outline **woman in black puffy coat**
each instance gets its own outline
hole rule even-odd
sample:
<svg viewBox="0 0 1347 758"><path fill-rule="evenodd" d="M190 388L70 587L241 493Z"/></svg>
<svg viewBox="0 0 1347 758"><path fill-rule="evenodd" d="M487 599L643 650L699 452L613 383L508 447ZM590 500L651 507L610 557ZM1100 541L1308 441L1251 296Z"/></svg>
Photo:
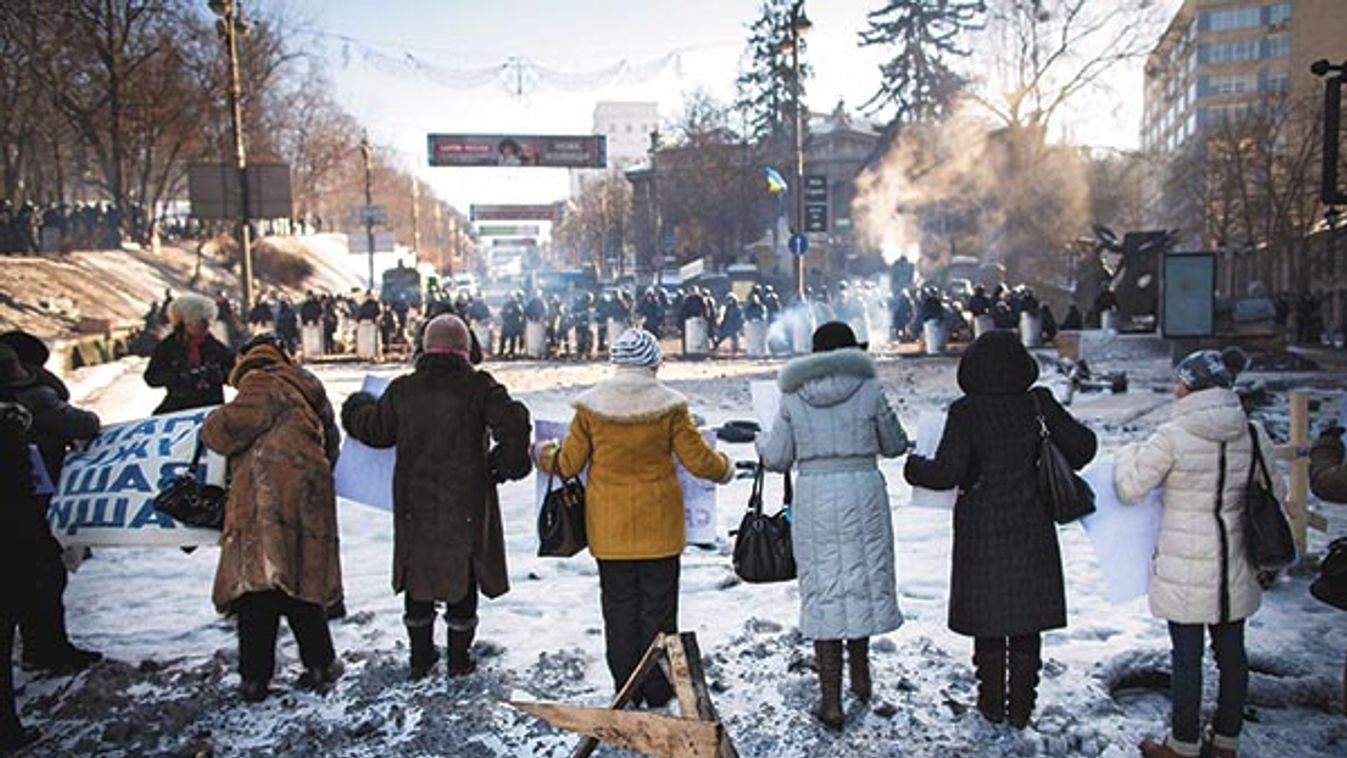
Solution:
<svg viewBox="0 0 1347 758"><path fill-rule="evenodd" d="M937 490L960 489L954 512L954 537L949 609L949 629L975 639L974 663L979 684L978 708L989 721L999 722L1008 717L1012 725L1023 729L1032 714L1041 664L1041 632L1067 625L1063 571L1055 521L1037 494L1036 464L1040 439L1040 412L1054 441L1074 468L1082 468L1096 455L1095 434L1070 416L1046 389L1030 389L1038 376L1038 364L1011 331L992 331L978 338L965 353L958 368L958 383L966 394L951 405L936 457L909 456L904 475L910 484Z"/></svg>

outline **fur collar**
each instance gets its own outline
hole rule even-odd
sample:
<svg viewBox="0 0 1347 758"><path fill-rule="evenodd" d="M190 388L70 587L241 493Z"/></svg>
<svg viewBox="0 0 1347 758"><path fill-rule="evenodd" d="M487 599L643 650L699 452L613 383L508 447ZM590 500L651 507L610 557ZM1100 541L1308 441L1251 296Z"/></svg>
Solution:
<svg viewBox="0 0 1347 758"><path fill-rule="evenodd" d="M782 393L787 394L795 393L810 381L833 375L852 376L862 378L874 378L877 374L876 366L872 358L863 350L856 348L845 348L821 353L817 353L795 359L786 364L781 371L778 382Z"/></svg>
<svg viewBox="0 0 1347 758"><path fill-rule="evenodd" d="M681 394L669 388L659 381L654 370L637 367L617 367L613 376L581 394L572 402L575 407L584 409L601 420L619 423L641 423L661 417L676 409L687 407L687 399Z"/></svg>

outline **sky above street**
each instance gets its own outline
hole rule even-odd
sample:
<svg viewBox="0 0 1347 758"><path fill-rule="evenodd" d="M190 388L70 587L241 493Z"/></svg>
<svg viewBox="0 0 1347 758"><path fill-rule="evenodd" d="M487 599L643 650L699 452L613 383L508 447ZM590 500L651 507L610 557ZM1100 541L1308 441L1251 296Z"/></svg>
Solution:
<svg viewBox="0 0 1347 758"><path fill-rule="evenodd" d="M700 88L731 102L749 25L760 9L756 0L292 0L286 12L328 62L339 100L370 128L372 139L429 183L439 195L465 211L470 203L547 202L565 197L569 187L566 170L526 168L431 168L426 165L427 132L534 133L590 133L595 103L616 100L657 101L664 121L676 115L686 95ZM881 0L811 0L806 8L813 25L806 53L816 72L807 89L810 109L830 112L841 98L854 111L876 91L884 50L857 47L857 34L866 27L865 14L883 5ZM1102 89L1078 101L1063 118L1058 138L1122 148L1137 146L1143 76L1139 61L1115 69ZM584 74L605 70L624 60L644 72L625 81L596 87L595 77L574 77L566 89L526 80L512 93L513 76L480 73L518 58L557 73Z"/></svg>

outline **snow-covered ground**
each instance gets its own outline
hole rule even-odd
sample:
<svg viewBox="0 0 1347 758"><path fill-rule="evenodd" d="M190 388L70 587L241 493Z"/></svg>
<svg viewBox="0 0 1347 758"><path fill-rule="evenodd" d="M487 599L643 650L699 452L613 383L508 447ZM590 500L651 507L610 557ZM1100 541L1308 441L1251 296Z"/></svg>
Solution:
<svg viewBox="0 0 1347 758"><path fill-rule="evenodd" d="M291 689L300 669L293 641L283 633L275 697L252 707L237 700L233 624L216 616L209 599L216 550L101 550L73 576L66 596L70 625L78 642L109 654L109 661L72 679L20 676L22 716L49 736L29 754L48 756L565 756L577 739L513 711L507 700L544 700L601 706L612 693L603 655L597 572L587 553L567 560L534 558L533 483L530 479L501 489L513 590L480 608L477 675L408 683L401 603L388 586L392 531L388 514L346 501L339 504L348 617L333 624L335 643L348 668L336 691L323 698ZM883 463L894 507L904 627L873 643L877 701L869 708L847 699L847 727L839 737L822 730L808 713L817 694L810 649L796 631L798 600L794 583L751 587L737 581L730 567L728 533L739 521L751 484L743 478L719 491L719 546L687 549L682 562L681 625L698 635L717 706L743 756L1128 756L1141 736L1164 732L1167 713L1168 640L1164 625L1150 616L1143 600L1112 607L1103 598L1103 581L1087 538L1077 525L1061 530L1068 582L1070 627L1045 636L1046 665L1035 725L1023 732L986 725L972 708L971 642L945 629L951 527L948 513L909 508L900 460ZM1247 634L1254 672L1243 756L1347 756L1347 720L1341 713L1342 666L1347 646L1347 616L1311 599L1306 578L1283 577L1267 595ZM1078 396L1075 410L1100 433L1103 453L1145 433L1167 415L1167 361L1135 360L1095 369L1126 368L1133 381L1128 396ZM778 362L669 363L663 374L710 424L751 416L748 380L772 377ZM513 363L488 366L540 418L566 419L568 398L605 375L604 365ZM957 396L952 359L885 358L880 373L910 430L921 410L941 406ZM145 416L159 400L139 379L144 364L134 359L71 383L108 422ZM370 367L328 364L315 368L338 407ZM1347 508L1329 508L1330 534L1347 534ZM1269 408L1274 428L1285 425L1283 397ZM1304 380L1347 385L1347 376L1319 373ZM737 461L753 458L751 445L726 447ZM1314 533L1311 544L1321 548L1328 537Z"/></svg>

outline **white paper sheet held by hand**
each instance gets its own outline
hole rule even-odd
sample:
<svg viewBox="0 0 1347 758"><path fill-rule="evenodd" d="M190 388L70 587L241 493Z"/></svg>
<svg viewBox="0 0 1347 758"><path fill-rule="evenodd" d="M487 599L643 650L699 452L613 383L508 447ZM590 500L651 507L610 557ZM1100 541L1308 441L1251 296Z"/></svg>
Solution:
<svg viewBox="0 0 1347 758"><path fill-rule="evenodd" d="M925 458L932 458L938 448L943 434L947 413L943 411L925 410L918 417L915 453ZM937 491L915 486L912 489L911 505L915 507L949 510L953 509L957 500L958 493L957 489Z"/></svg>
<svg viewBox="0 0 1347 758"><path fill-rule="evenodd" d="M1132 505L1124 504L1118 499L1114 485L1114 461L1097 461L1081 474L1096 494L1096 512L1082 519L1082 524L1091 540L1105 580L1105 595L1110 603L1121 604L1146 594L1149 588L1154 555L1157 545L1162 513L1162 489L1152 490L1142 502Z"/></svg>
<svg viewBox="0 0 1347 758"><path fill-rule="evenodd" d="M396 448L378 449L372 448L347 435L343 443L334 473L336 496L392 512L392 481L396 458ZM360 391L380 397L392 381L389 377L366 375Z"/></svg>
<svg viewBox="0 0 1347 758"><path fill-rule="evenodd" d="M781 398L779 386L775 380L750 381L750 388L753 408L756 417L760 424L764 433L770 432L779 413Z"/></svg>

